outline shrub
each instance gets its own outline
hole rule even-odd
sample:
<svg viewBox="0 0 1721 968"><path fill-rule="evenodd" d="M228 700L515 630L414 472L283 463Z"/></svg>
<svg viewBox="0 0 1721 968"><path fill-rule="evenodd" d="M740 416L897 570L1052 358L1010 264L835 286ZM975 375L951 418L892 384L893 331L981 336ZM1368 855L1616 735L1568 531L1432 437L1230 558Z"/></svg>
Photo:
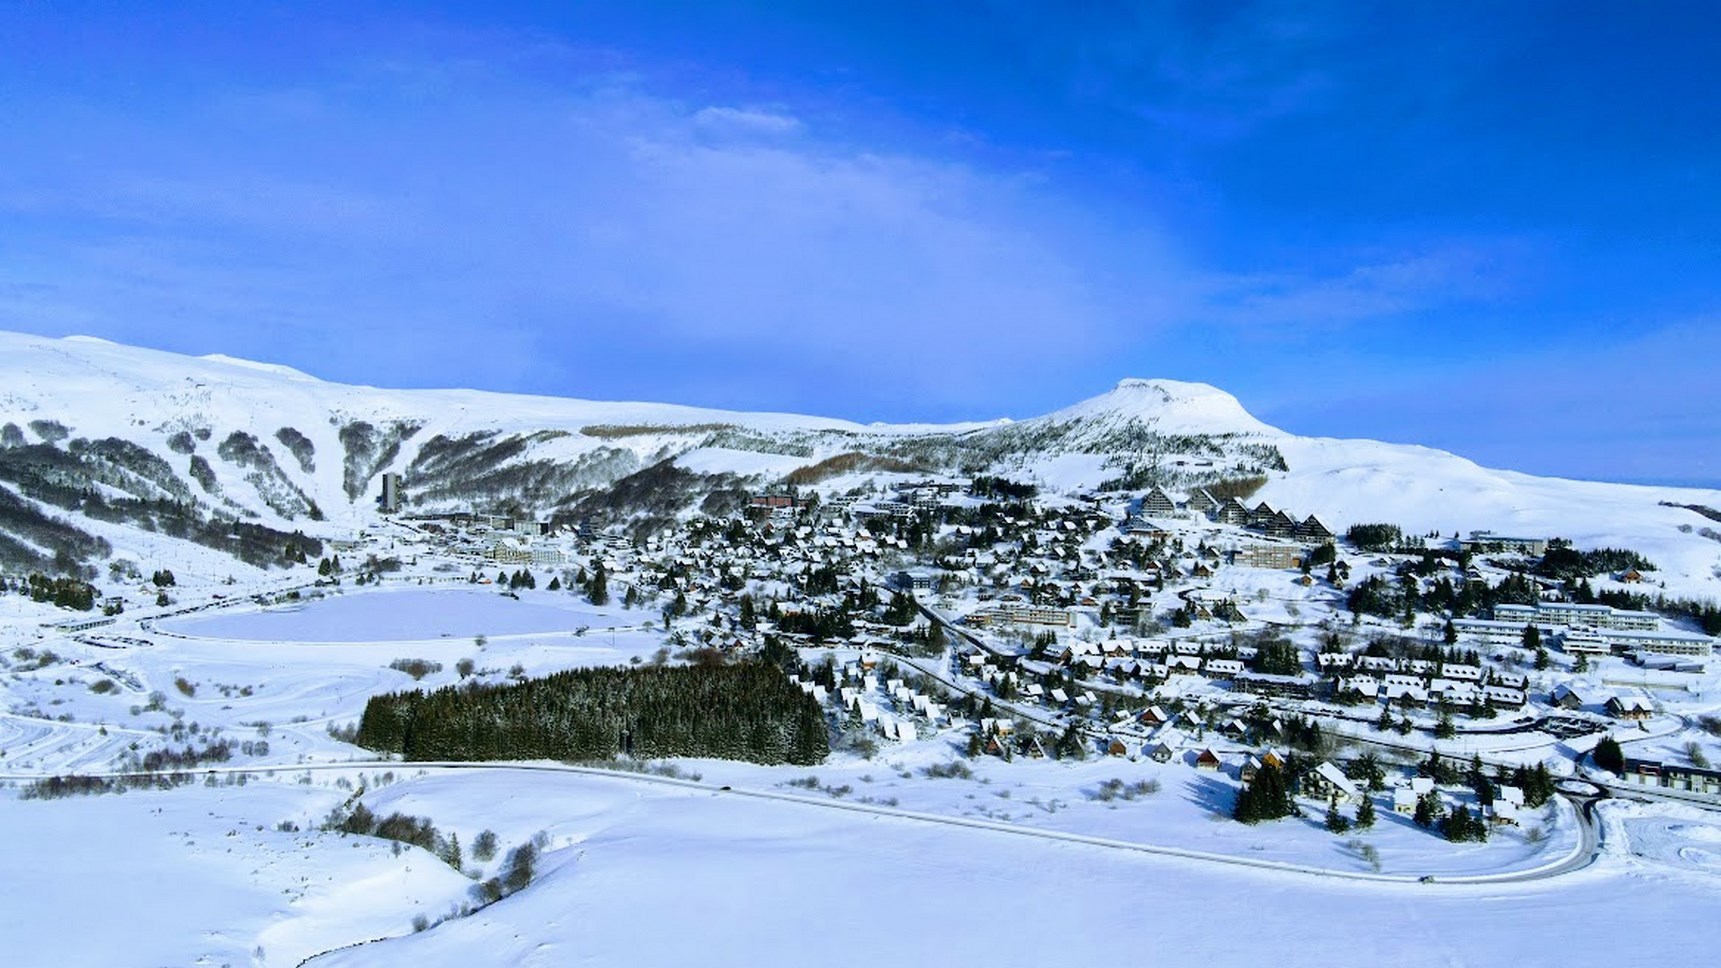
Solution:
<svg viewBox="0 0 1721 968"><path fill-rule="evenodd" d="M443 668L441 663L427 660L414 658L415 659L396 659L389 664L389 668L406 673L416 681L421 679L428 675L440 672Z"/></svg>
<svg viewBox="0 0 1721 968"><path fill-rule="evenodd" d="M924 775L930 778L944 778L971 779L973 775L971 768L966 764L960 761L952 761L942 764L936 764L925 767L922 771Z"/></svg>

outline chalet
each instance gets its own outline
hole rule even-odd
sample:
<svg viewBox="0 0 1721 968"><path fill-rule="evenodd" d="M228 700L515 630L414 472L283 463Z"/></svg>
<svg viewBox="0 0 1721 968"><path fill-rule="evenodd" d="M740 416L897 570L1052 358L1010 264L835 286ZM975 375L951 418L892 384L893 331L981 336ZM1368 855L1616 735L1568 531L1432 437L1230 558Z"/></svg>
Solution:
<svg viewBox="0 0 1721 968"><path fill-rule="evenodd" d="M1316 664L1324 672L1340 668L1348 668L1355 664L1356 656L1350 653L1340 652L1318 652L1316 656Z"/></svg>
<svg viewBox="0 0 1721 968"><path fill-rule="evenodd" d="M1237 675L1244 671L1244 663L1238 660L1230 659L1207 659L1204 665L1204 672L1210 678L1223 678Z"/></svg>
<svg viewBox="0 0 1721 968"><path fill-rule="evenodd" d="M1387 684L1382 687L1381 698L1390 704L1396 703L1402 706L1425 706L1429 700L1428 691L1420 685Z"/></svg>
<svg viewBox="0 0 1721 968"><path fill-rule="evenodd" d="M1483 692L1485 699L1492 705L1514 709L1522 708L1527 703L1527 696L1524 690L1510 687L1494 685L1484 686Z"/></svg>
<svg viewBox="0 0 1721 968"><path fill-rule="evenodd" d="M1393 792L1393 811L1403 815L1409 816L1414 814L1419 796L1415 791L1408 787L1396 787Z"/></svg>
<svg viewBox="0 0 1721 968"><path fill-rule="evenodd" d="M1586 704L1586 698L1566 684L1560 684L1554 688L1550 696L1550 704L1569 710L1579 710Z"/></svg>
<svg viewBox="0 0 1721 968"><path fill-rule="evenodd" d="M1204 748L1197 754L1194 764L1196 769L1210 771L1219 771L1223 765L1221 758L1209 748Z"/></svg>
<svg viewBox="0 0 1721 968"><path fill-rule="evenodd" d="M1354 802L1360 799L1361 793L1352 781L1337 767L1329 761L1323 761L1318 767L1304 774L1301 786L1301 793L1305 796L1326 800L1337 796L1341 802Z"/></svg>
<svg viewBox="0 0 1721 968"><path fill-rule="evenodd" d="M1170 715L1160 706L1154 705L1140 713L1138 717L1138 722L1145 726L1154 727L1163 725L1169 721Z"/></svg>
<svg viewBox="0 0 1721 968"><path fill-rule="evenodd" d="M1165 664L1169 671L1177 673L1199 673L1203 662L1199 656L1174 655L1168 657Z"/></svg>
<svg viewBox="0 0 1721 968"><path fill-rule="evenodd" d="M1480 666L1451 663L1443 665L1441 672L1444 678L1474 682L1478 682L1481 677L1481 670Z"/></svg>
<svg viewBox="0 0 1721 968"><path fill-rule="evenodd" d="M1487 818L1490 823L1496 825L1518 825L1522 809L1521 804L1515 803L1502 799L1496 799L1486 810Z"/></svg>
<svg viewBox="0 0 1721 968"><path fill-rule="evenodd" d="M1519 673L1507 672L1495 669L1490 671L1489 678L1490 684L1520 690L1526 688L1528 680L1526 675Z"/></svg>
<svg viewBox="0 0 1721 968"><path fill-rule="evenodd" d="M1623 697L1615 696L1608 700L1605 707L1608 713L1618 719L1634 721L1642 721L1653 717L1653 709L1648 699L1636 696Z"/></svg>
<svg viewBox="0 0 1721 968"><path fill-rule="evenodd" d="M1642 574L1637 568L1631 568L1622 573L1618 576L1618 580L1623 583L1641 583L1644 579Z"/></svg>
<svg viewBox="0 0 1721 968"><path fill-rule="evenodd" d="M1381 686L1379 680L1368 677L1359 677L1340 679L1337 684L1336 691L1338 695L1345 696L1358 700L1373 702L1378 698Z"/></svg>

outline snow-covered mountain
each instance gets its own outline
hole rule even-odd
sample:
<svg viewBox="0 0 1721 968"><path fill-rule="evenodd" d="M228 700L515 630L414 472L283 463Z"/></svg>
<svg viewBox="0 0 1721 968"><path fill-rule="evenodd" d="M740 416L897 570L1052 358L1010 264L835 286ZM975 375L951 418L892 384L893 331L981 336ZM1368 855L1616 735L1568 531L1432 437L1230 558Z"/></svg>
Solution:
<svg viewBox="0 0 1721 968"><path fill-rule="evenodd" d="M1681 585L1714 581L1721 545L1700 533L1715 522L1673 504L1721 507L1721 492L1561 481L1495 470L1428 448L1292 436L1258 421L1230 394L1203 384L1129 378L1101 395L1033 420L941 425L884 425L788 414L744 413L654 403L613 403L459 390L394 390L329 383L287 367L216 356L195 358L83 338L52 339L0 332L0 566L100 561L140 530L187 539L266 567L297 539L348 535L376 515L381 473L401 472L414 510L520 508L545 516L617 516L734 509L746 492L785 481L837 491L888 474L997 473L1035 480L1051 492L1104 487L1123 494L1157 484L1175 492L1215 481L1266 478L1252 497L1301 515L1316 514L1335 530L1360 521L1390 521L1414 530L1524 532L1641 549L1664 560L1664 575Z"/></svg>

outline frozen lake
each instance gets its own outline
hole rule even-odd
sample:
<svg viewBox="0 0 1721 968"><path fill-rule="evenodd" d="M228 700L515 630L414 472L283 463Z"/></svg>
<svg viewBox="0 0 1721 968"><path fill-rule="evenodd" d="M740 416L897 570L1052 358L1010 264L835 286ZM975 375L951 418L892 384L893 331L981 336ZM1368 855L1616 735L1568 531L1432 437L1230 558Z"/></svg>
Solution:
<svg viewBox="0 0 1721 968"><path fill-rule="evenodd" d="M162 621L162 629L191 636L251 641L288 641L353 643L567 632L584 627L598 629L629 624L625 614L610 614L610 610L597 610L568 594L526 592L519 601L494 591L465 588L413 589L349 593L283 607L190 616Z"/></svg>

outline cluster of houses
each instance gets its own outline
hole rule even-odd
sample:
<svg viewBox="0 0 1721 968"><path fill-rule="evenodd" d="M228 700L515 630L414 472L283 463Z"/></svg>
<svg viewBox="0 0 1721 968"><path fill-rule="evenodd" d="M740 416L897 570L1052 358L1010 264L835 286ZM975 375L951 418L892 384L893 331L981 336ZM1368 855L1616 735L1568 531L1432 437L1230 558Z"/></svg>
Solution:
<svg viewBox="0 0 1721 968"><path fill-rule="evenodd" d="M1318 652L1314 669L1287 676L1253 672L1255 650L1219 630L1170 639L1145 623L1174 605L1193 620L1244 621L1234 594L1212 581L1225 567L1288 570L1302 568L1311 548L1337 538L1319 519L1194 488L1181 502L1158 486L1149 490L1122 520L1094 496L998 503L957 481L916 481L882 493L824 497L810 515L811 492L755 494L743 521L692 521L636 542L613 535L552 535L536 523L471 516L450 520L460 548L502 564L569 567L573 555L603 561L614 593L633 585L645 601L685 595L689 617L678 626L721 648L751 648L773 633L791 644L815 644L814 637L781 629L764 616L744 629L732 617L743 589L776 602L782 613L830 608L870 583L945 597L944 605L977 631L1007 627L1054 643L1031 656L959 645L953 679L1089 724L1104 753L1252 773L1275 753L1224 754L1202 744L1200 737L1272 744L1277 723L1210 722L1152 705L1112 723L1099 713L1106 690L1138 696L1180 676L1204 681L1231 695L1381 702L1406 707L1524 708L1530 699L1525 675L1479 665L1339 652ZM1656 614L1547 601L1534 606L1500 605L1492 620L1455 620L1460 636L1519 645L1526 625L1539 625L1571 652L1593 649L1663 664L1711 655L1710 640L1662 629ZM837 644L860 648L862 658L843 665L837 687L801 680L800 687L841 717L854 718L887 740L908 741L951 720L946 700L875 670L877 651L891 649L906 630L854 615L854 636ZM1310 770L1304 793L1321 798L1362 796L1335 766ZM903 537L914 529L878 517L923 520L945 511L932 536L937 551L918 558ZM1474 533L1465 547L1529 554L1545 551L1546 541ZM1647 700L1615 695L1599 706L1627 721L1652 715ZM1011 721L996 718L979 732L985 742L1032 756L1037 742L1004 744ZM1095 618L1113 630L1110 638L1069 634ZM807 575L837 573L836 590L813 591ZM1553 704L1584 706L1583 697L1557 691ZM1414 810L1416 791L1394 797ZM1500 799L1508 823L1514 800Z"/></svg>
<svg viewBox="0 0 1721 968"><path fill-rule="evenodd" d="M1603 698L1589 694L1585 689L1567 683L1555 686L1549 696L1550 706L1573 711L1599 709L1615 719L1638 722L1653 718L1655 711L1650 699L1639 695L1615 694Z"/></svg>
<svg viewBox="0 0 1721 968"><path fill-rule="evenodd" d="M1324 673L1338 677L1336 693L1355 700L1422 707L1444 702L1457 706L1489 705L1511 709L1522 708L1527 702L1527 678L1522 674L1474 665L1340 652L1321 652L1315 658Z"/></svg>
<svg viewBox="0 0 1721 968"><path fill-rule="evenodd" d="M802 691L823 705L832 706L844 716L857 717L863 725L889 740L911 742L917 739L920 723L934 729L945 724L949 717L947 707L940 699L911 687L901 678L880 679L877 673L878 653L863 652L856 660L843 664L838 671L838 685L834 693L823 685L796 675L790 677Z"/></svg>

